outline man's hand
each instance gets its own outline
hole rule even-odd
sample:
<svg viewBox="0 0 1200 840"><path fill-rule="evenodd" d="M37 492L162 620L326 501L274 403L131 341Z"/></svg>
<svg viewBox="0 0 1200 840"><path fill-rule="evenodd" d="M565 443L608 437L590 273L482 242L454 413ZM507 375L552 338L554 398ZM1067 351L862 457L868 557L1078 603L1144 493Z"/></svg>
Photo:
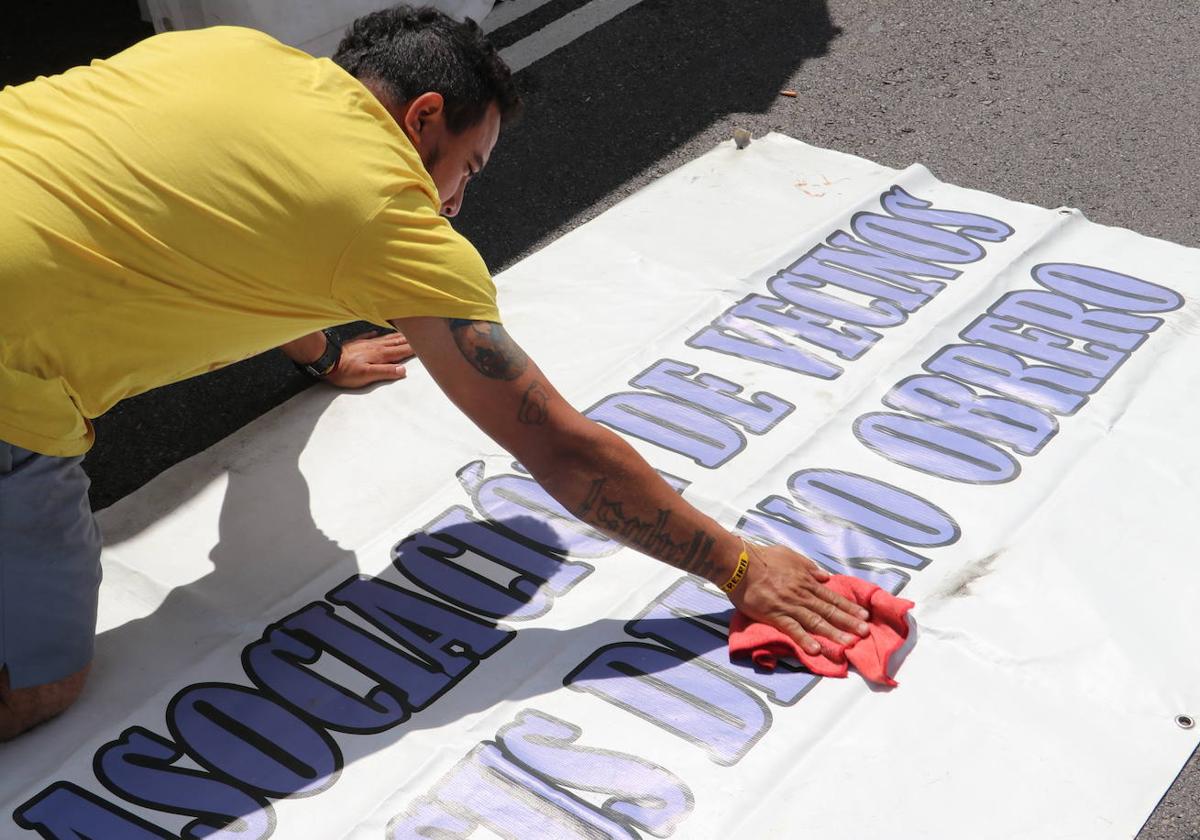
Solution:
<svg viewBox="0 0 1200 840"><path fill-rule="evenodd" d="M341 357L335 369L326 376L324 381L339 387L349 389L359 388L376 382L403 379L406 375L406 368L403 362L413 357L414 353L404 335L398 332L381 333L377 330L361 334L343 344Z"/></svg>
<svg viewBox="0 0 1200 840"><path fill-rule="evenodd" d="M807 652L815 655L822 652L821 644L810 634L818 634L841 644L849 644L869 630L864 620L870 615L866 610L822 585L830 577L829 573L808 559L782 546L763 546L746 542L750 564L743 582L728 596L734 605L750 618L769 624L788 634Z"/></svg>

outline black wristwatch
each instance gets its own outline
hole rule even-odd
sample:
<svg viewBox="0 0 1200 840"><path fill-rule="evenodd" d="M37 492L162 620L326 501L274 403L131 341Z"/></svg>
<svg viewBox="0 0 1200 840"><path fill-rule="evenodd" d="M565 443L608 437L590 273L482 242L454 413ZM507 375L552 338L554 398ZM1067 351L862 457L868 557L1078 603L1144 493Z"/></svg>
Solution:
<svg viewBox="0 0 1200 840"><path fill-rule="evenodd" d="M327 341L326 348L320 357L314 361L306 364L293 362L298 369L312 378L320 380L325 378L336 368L342 353L342 347L331 330L321 330Z"/></svg>

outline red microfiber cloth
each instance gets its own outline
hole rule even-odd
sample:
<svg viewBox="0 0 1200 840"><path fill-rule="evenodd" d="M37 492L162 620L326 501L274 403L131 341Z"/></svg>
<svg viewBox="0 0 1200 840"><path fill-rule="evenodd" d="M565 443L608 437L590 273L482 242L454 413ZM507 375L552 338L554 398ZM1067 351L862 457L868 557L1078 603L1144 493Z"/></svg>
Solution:
<svg viewBox="0 0 1200 840"><path fill-rule="evenodd" d="M898 684L887 674L888 659L904 644L908 634L907 612L915 606L913 602L892 595L874 584L852 576L834 575L824 585L833 591L867 609L870 614L868 619L869 633L867 637L857 637L850 645L842 645L820 635L812 634L822 645L823 653L816 655L808 654L783 632L769 625L753 621L737 610L730 623L729 648L731 658L749 657L760 667L773 671L779 657L794 657L813 673L823 676L844 678L851 664L866 679L872 682L893 687Z"/></svg>

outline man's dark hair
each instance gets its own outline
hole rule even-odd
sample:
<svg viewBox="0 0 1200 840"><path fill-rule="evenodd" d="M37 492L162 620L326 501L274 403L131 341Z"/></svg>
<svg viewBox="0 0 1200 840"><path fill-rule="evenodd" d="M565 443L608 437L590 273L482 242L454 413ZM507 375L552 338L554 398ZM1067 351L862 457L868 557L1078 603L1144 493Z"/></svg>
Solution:
<svg viewBox="0 0 1200 840"><path fill-rule="evenodd" d="M400 103L426 92L437 92L444 97L447 128L456 133L479 123L493 101L499 107L502 125L520 114L522 103L511 77L511 71L475 22L469 19L461 23L430 7L415 8L400 5L361 16L348 28L332 60L360 80L380 83Z"/></svg>

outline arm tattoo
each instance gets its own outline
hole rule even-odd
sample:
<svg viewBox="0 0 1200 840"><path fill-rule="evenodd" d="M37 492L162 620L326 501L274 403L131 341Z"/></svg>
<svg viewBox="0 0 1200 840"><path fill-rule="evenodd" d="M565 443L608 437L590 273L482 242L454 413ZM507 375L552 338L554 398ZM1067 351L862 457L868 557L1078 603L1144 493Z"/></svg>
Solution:
<svg viewBox="0 0 1200 840"><path fill-rule="evenodd" d="M547 403L548 395L539 382L535 380L524 393L518 413L518 421L527 425L544 425L548 416L548 410Z"/></svg>
<svg viewBox="0 0 1200 840"><path fill-rule="evenodd" d="M617 535L626 543L686 572L707 578L715 566L711 553L715 543L715 539L703 531L697 529L690 538L677 542L669 532L670 512L664 509L658 509L653 520L644 520L634 514L625 515L621 501L605 496L606 477L593 480L586 499L575 512L578 518Z"/></svg>
<svg viewBox="0 0 1200 840"><path fill-rule="evenodd" d="M508 335L502 325L492 322L463 319L447 319L448 326L460 351L466 360L482 374L488 378L509 381L519 378L527 367L528 358L520 348Z"/></svg>

